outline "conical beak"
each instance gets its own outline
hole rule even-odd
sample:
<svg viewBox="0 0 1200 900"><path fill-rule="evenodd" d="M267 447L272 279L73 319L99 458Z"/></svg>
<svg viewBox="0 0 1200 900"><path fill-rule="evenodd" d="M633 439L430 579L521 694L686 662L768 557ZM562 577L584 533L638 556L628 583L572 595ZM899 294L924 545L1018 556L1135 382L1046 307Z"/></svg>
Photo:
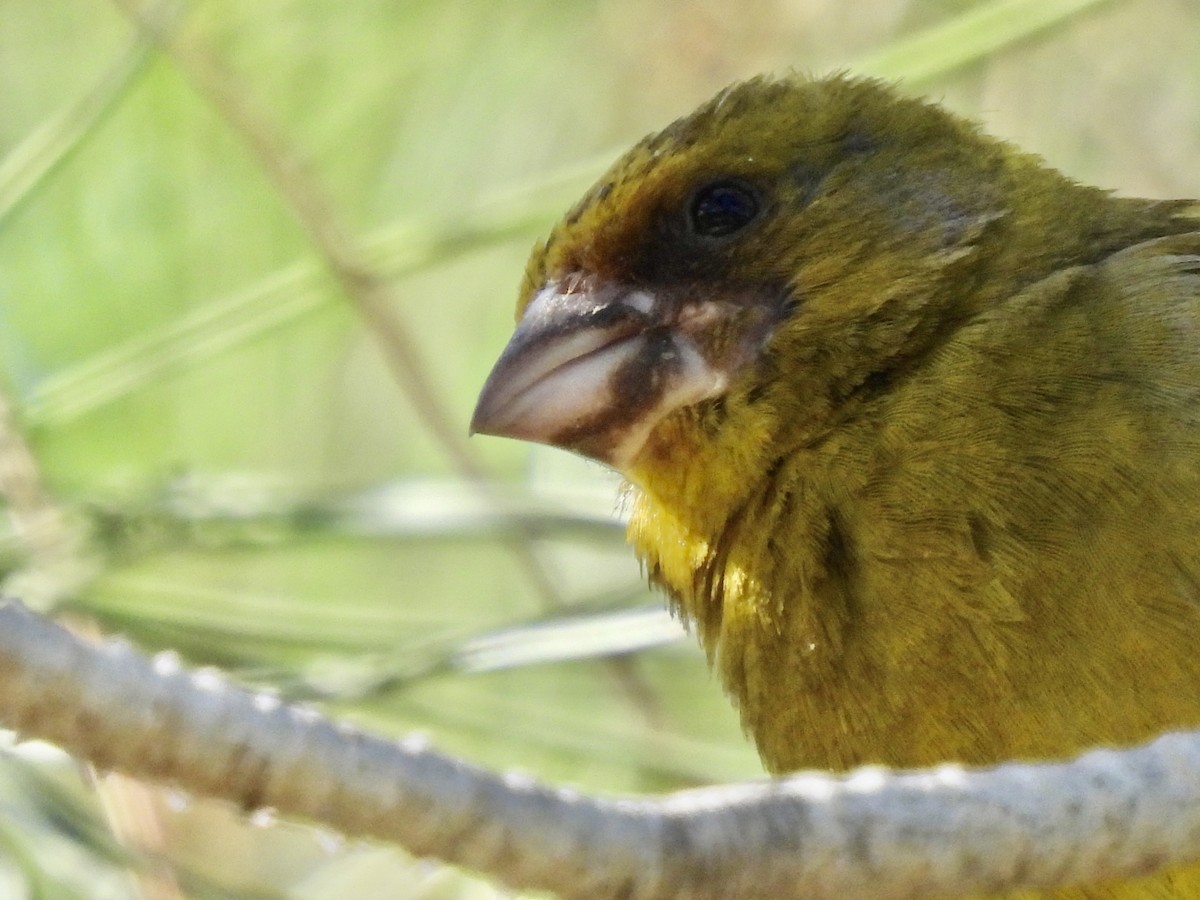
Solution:
<svg viewBox="0 0 1200 900"><path fill-rule="evenodd" d="M526 308L516 330L485 383L471 422L471 431L538 442L565 448L623 470L641 447L651 428L670 410L724 390L725 376L711 368L689 335L678 330L678 317L667 303L647 292L604 286L564 291L552 283L539 292Z"/></svg>

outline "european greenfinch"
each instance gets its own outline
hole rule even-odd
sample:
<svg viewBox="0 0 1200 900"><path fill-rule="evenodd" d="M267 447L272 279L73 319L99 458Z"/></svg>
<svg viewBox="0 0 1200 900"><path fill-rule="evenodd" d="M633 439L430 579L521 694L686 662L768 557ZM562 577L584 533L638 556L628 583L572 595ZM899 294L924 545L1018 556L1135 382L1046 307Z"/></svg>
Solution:
<svg viewBox="0 0 1200 900"><path fill-rule="evenodd" d="M1062 759L1095 745L1130 746L1170 729L1200 727L1200 208L1194 202L1124 199L1074 181L936 105L905 97L876 80L790 77L742 82L627 151L535 249L521 285L517 329L482 391L472 429L564 447L617 469L631 485L629 538L648 573L695 630L770 771ZM1130 884L1069 888L1062 897L1200 897L1200 870L1178 870Z"/></svg>

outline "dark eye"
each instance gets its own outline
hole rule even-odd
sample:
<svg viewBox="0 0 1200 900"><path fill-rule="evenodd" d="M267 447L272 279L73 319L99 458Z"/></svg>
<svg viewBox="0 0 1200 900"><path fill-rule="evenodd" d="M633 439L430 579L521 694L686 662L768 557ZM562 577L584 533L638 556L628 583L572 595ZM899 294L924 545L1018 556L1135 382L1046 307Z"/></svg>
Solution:
<svg viewBox="0 0 1200 900"><path fill-rule="evenodd" d="M690 213L691 228L697 236L715 238L730 235L746 226L759 214L759 203L754 193L744 186L729 182L718 182L699 190L691 202Z"/></svg>

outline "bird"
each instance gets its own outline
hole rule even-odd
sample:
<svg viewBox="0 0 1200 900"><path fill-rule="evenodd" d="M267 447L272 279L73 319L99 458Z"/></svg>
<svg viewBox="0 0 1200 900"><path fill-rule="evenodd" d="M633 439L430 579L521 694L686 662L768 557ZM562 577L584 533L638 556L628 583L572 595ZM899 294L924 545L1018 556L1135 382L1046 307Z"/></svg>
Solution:
<svg viewBox="0 0 1200 900"><path fill-rule="evenodd" d="M534 249L519 291L516 328L482 388L470 429L562 448L616 469L626 482L629 541L652 582L696 635L770 772L1066 759L1094 746L1131 746L1169 730L1200 725L1200 203L1132 198L1080 183L951 111L872 78L788 74L739 82L625 152ZM1060 897L1200 897L1200 870L1180 869L1134 882L1067 889Z"/></svg>

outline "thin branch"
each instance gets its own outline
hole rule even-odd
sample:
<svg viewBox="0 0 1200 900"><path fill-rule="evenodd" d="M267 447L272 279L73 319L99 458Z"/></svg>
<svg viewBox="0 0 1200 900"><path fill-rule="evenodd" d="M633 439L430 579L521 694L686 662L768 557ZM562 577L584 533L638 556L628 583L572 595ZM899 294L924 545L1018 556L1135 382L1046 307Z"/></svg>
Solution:
<svg viewBox="0 0 1200 900"><path fill-rule="evenodd" d="M151 37L205 101L212 105L247 147L359 316L377 341L390 371L412 402L419 417L460 473L481 480L484 474L466 448L462 429L458 429L428 378L417 342L402 320L389 313L390 291L369 263L305 161L295 153L278 128L254 104L243 85L234 80L203 47L146 14L146 6L134 0L112 0L118 8Z"/></svg>
<svg viewBox="0 0 1200 900"><path fill-rule="evenodd" d="M487 873L515 887L553 890L567 898L713 898L893 898L1051 887L1084 881L1133 877L1200 857L1200 734L1170 734L1134 751L1092 751L1069 764L1007 765L973 772L952 765L908 774L867 768L840 778L815 774L680 792L659 798L596 799L519 777L493 774L437 753L418 741L391 742L334 722L311 710L230 686L212 671L186 672L169 653L148 661L120 640L94 646L12 601L0 607L0 720L25 736L49 739L96 764L174 783L190 791L225 798L248 810L264 808L316 820L351 835L372 836Z"/></svg>
<svg viewBox="0 0 1200 900"><path fill-rule="evenodd" d="M326 269L313 260L301 259L268 274L258 282L183 313L169 321L110 344L87 357L42 378L23 395L22 413L30 428L54 427L73 421L184 368L193 367L303 318L331 301L324 289ZM579 181L576 170L549 177L546 182L513 198L491 199L455 218L395 221L361 237L360 247L370 266L392 281L450 260L458 255L519 234L532 240L551 213L534 202L534 194L572 178ZM0 201L5 186L0 180Z"/></svg>

